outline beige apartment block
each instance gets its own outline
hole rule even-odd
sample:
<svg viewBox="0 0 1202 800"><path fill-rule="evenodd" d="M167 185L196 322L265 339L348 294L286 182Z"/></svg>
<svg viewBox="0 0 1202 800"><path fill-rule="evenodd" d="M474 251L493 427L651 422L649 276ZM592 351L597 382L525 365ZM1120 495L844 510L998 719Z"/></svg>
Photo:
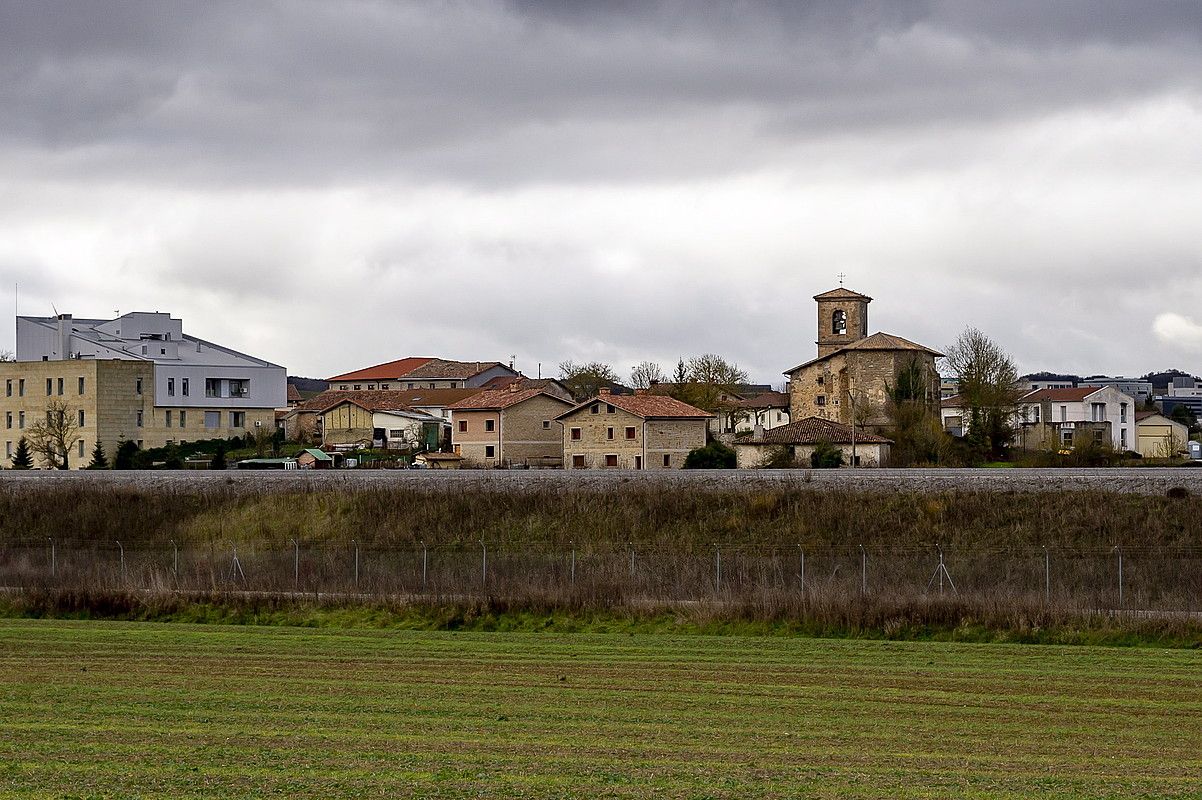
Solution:
<svg viewBox="0 0 1202 800"><path fill-rule="evenodd" d="M555 420L573 404L542 389L519 389L516 382L511 388L482 392L450 406L452 414L452 440L454 451L463 457L465 466L490 467L514 466L543 467L557 467L563 464L562 430Z"/></svg>
<svg viewBox="0 0 1202 800"><path fill-rule="evenodd" d="M641 393L633 395L614 395L603 389L599 395L560 415L557 420L562 426L563 465L565 469L611 468L622 469L677 469L683 467L685 458L691 450L705 446L707 422L714 415L669 397Z"/></svg>
<svg viewBox="0 0 1202 800"><path fill-rule="evenodd" d="M44 417L51 402L62 402L79 426L79 438L69 454L70 468L83 468L89 461L97 439L111 461L121 441L133 441L142 448L161 447L169 442L242 436L258 422L269 427L274 424L274 409L219 409L158 407L154 406L155 364L141 361L94 359L0 362L0 420L4 442L3 465L7 467L21 437L27 435L36 420ZM45 466L37 456L34 466Z"/></svg>

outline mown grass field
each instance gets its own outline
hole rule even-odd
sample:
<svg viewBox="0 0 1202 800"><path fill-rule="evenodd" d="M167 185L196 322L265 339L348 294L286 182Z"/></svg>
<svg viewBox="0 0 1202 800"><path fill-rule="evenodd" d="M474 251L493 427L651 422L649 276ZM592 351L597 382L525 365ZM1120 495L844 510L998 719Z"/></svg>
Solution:
<svg viewBox="0 0 1202 800"><path fill-rule="evenodd" d="M772 638L463 633L28 620L0 620L0 795L56 797L752 797L1198 797L1202 791L1202 655L1200 651Z"/></svg>

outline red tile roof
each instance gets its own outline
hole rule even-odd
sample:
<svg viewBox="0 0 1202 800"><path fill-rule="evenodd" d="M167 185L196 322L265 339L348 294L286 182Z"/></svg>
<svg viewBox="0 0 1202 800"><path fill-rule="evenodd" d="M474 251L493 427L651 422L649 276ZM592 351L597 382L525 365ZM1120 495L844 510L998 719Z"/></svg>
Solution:
<svg viewBox="0 0 1202 800"><path fill-rule="evenodd" d="M342 374L329 378L329 382L342 381L381 381L397 380L406 376L414 370L433 360L429 357L409 357Z"/></svg>
<svg viewBox="0 0 1202 800"><path fill-rule="evenodd" d="M512 390L507 389L484 391L462 400L450 406L451 410L500 410L513 406L537 396L544 395L564 404L565 408L572 404L539 388Z"/></svg>
<svg viewBox="0 0 1202 800"><path fill-rule="evenodd" d="M850 444L852 440L852 427L817 417L809 417L764 432L763 443L792 445L813 444L823 441L835 444ZM891 440L865 431L855 430L854 441L858 444L892 444Z"/></svg>
<svg viewBox="0 0 1202 800"><path fill-rule="evenodd" d="M1023 396L1021 402L1027 403L1047 400L1053 402L1079 402L1091 395L1100 391L1101 387L1077 387L1073 388L1048 388L1037 390Z"/></svg>
<svg viewBox="0 0 1202 800"><path fill-rule="evenodd" d="M485 371L497 367L509 368L496 361L478 361L468 362L456 361L434 358L417 367L404 376L407 379L468 379Z"/></svg>
<svg viewBox="0 0 1202 800"><path fill-rule="evenodd" d="M288 383L287 388L286 399L289 404L295 404L301 402L302 398L299 391L295 385Z"/></svg>
<svg viewBox="0 0 1202 800"><path fill-rule="evenodd" d="M596 403L605 403L645 419L712 419L712 414L667 396L644 394L626 395L602 394L578 405L561 415L561 418L575 413Z"/></svg>
<svg viewBox="0 0 1202 800"><path fill-rule="evenodd" d="M386 390L345 391L333 390L324 392L296 406L293 410L298 411L320 412L345 399L367 396L383 396L399 405L412 408L429 407L447 407L457 402L480 392L479 388L465 388L451 389L438 389Z"/></svg>

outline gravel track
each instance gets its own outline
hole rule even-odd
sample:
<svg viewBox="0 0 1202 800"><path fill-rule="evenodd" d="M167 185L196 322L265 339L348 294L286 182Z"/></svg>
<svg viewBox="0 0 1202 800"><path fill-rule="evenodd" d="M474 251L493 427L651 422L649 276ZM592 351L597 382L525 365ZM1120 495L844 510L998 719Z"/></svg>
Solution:
<svg viewBox="0 0 1202 800"><path fill-rule="evenodd" d="M552 489L604 491L626 486L648 486L672 490L709 491L793 489L883 492L945 492L949 491L1050 492L1093 490L1160 496L1173 487L1181 487L1192 493L1202 493L1202 469L1174 468L1136 468L1132 469L932 469L700 471L563 471L555 470L475 471L363 470L341 471L102 471L92 472L0 471L0 491L30 491L67 486L98 486L187 491L244 491L253 493L324 489L353 490L398 486L433 491L489 491L516 492Z"/></svg>

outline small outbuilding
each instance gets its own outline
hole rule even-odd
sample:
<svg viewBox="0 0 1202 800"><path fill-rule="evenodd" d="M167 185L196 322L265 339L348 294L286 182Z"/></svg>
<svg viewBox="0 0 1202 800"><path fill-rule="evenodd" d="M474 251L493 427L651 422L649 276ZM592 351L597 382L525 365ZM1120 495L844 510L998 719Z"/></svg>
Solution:
<svg viewBox="0 0 1202 800"><path fill-rule="evenodd" d="M842 453L842 466L877 467L887 466L892 441L887 438L819 417L808 417L764 432L760 438L737 440L734 445L740 468L761 468L783 449L792 454L792 460L798 467L811 467L813 454L820 447L831 447Z"/></svg>
<svg viewBox="0 0 1202 800"><path fill-rule="evenodd" d="M439 452L425 452L417 454L414 458L415 464L428 469L459 469L464 459L461 455L455 453Z"/></svg>
<svg viewBox="0 0 1202 800"><path fill-rule="evenodd" d="M302 451L296 458L297 465L299 469L329 469L333 468L335 464L333 456L319 449L313 448L309 448Z"/></svg>

